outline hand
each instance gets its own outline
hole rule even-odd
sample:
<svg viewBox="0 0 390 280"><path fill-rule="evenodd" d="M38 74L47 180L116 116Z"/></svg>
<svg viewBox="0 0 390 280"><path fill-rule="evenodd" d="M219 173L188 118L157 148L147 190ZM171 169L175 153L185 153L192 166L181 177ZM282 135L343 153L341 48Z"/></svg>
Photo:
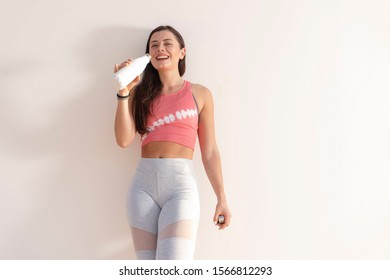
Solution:
<svg viewBox="0 0 390 280"><path fill-rule="evenodd" d="M122 96L125 96L129 94L129 93L140 80L140 76L138 76L124 88L120 90L119 90L118 94ZM122 68L127 66L131 64L132 60L131 58L127 60L119 65L115 64L114 69L114 73L115 73Z"/></svg>
<svg viewBox="0 0 390 280"><path fill-rule="evenodd" d="M231 214L226 203L218 203L216 207L214 218L214 224L219 227L219 230L221 230L229 226L232 214L231 216ZM223 224L219 224L218 221L218 216L219 216L222 215L224 216L224 222Z"/></svg>

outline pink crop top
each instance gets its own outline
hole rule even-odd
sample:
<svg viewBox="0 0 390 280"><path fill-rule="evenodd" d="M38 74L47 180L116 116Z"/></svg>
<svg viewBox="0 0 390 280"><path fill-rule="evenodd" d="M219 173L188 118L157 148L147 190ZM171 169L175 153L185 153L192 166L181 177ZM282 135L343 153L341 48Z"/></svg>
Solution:
<svg viewBox="0 0 390 280"><path fill-rule="evenodd" d="M153 101L151 109L151 114L148 118L147 123L147 127L148 133L146 133L141 136L142 146L155 141L165 141L174 142L188 147L194 150L197 135L198 123L198 110L196 101L191 90L191 83L184 80L184 84L180 90L174 93L165 95L161 95Z"/></svg>

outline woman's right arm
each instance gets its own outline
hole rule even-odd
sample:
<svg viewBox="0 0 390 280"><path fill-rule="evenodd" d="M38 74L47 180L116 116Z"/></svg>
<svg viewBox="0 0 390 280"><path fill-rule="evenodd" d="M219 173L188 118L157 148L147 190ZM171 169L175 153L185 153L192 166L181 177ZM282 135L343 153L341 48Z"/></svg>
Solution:
<svg viewBox="0 0 390 280"><path fill-rule="evenodd" d="M119 98L117 102L117 107L115 121L115 133L116 141L119 146L123 148L128 147L134 139L136 132L135 125L131 110L133 101L134 87L138 82L140 80L140 76L137 76L127 87L119 91L118 94L122 96L127 96L130 92L130 98L121 100ZM123 63L119 65L115 65L114 72L116 72L123 67L130 64L132 60L128 60Z"/></svg>

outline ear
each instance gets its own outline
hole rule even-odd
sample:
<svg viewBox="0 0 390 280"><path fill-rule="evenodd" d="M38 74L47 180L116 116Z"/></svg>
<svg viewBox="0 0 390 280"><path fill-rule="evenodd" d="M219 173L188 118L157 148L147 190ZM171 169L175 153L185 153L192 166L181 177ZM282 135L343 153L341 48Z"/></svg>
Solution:
<svg viewBox="0 0 390 280"><path fill-rule="evenodd" d="M180 51L180 59L183 59L185 57L186 53L186 48L182 48Z"/></svg>

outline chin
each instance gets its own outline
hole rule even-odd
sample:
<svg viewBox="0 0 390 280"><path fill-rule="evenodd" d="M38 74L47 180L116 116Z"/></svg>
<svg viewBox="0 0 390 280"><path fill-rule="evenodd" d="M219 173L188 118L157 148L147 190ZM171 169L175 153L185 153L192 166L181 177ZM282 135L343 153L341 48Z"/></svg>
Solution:
<svg viewBox="0 0 390 280"><path fill-rule="evenodd" d="M160 72L161 71L170 71L174 69L175 68L171 65L157 65L155 66L153 65L156 70Z"/></svg>

